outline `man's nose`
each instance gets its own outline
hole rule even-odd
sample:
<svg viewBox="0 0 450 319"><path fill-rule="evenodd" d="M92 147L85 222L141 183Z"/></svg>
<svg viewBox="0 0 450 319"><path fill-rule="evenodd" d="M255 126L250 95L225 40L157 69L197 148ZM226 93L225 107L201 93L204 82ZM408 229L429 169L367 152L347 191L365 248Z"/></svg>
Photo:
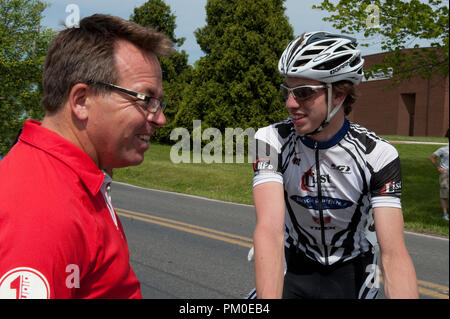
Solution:
<svg viewBox="0 0 450 319"><path fill-rule="evenodd" d="M166 118L162 110L161 109L154 113L149 113L147 117L147 120L155 125L155 126L160 127L166 125Z"/></svg>

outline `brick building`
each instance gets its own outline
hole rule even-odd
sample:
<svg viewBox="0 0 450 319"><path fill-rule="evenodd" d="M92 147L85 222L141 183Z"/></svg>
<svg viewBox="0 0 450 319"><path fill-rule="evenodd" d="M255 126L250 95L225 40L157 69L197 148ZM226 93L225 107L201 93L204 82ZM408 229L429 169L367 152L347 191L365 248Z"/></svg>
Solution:
<svg viewBox="0 0 450 319"><path fill-rule="evenodd" d="M391 82L390 78L382 77L362 82L358 87L360 96L348 118L352 121L356 122L379 134L411 136L444 136L449 128L449 76L435 76L428 80L418 77L410 79L390 88L388 86ZM381 63L386 52L364 57L367 68L374 63Z"/></svg>

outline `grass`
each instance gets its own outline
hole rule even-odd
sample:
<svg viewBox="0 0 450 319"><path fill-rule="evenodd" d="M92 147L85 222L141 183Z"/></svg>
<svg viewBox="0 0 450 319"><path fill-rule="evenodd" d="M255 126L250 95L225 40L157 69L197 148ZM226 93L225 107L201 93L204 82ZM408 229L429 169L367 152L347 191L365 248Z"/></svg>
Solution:
<svg viewBox="0 0 450 319"><path fill-rule="evenodd" d="M114 171L114 180L120 181L139 186L195 195L227 201L248 204L253 204L252 199L252 182L253 172L250 163L236 164L228 164L183 163L175 164L170 161L170 150L171 146L165 145L152 144L149 151L146 153L144 162L140 166L118 169Z"/></svg>
<svg viewBox="0 0 450 319"><path fill-rule="evenodd" d="M443 220L442 210L439 199L439 173L431 164L429 160L430 155L441 146L437 145L428 145L394 144L400 155L402 170L403 187L402 202L404 212L405 228L420 232L431 233L448 236L449 232L449 225L447 221Z"/></svg>
<svg viewBox="0 0 450 319"><path fill-rule="evenodd" d="M444 137L439 137L419 136L403 136L385 135L381 135L379 136L387 140L394 141L410 141L427 142L444 143L448 143L448 138Z"/></svg>
<svg viewBox="0 0 450 319"><path fill-rule="evenodd" d="M238 203L253 204L252 197L252 182L253 172L251 163L225 163L221 164L191 163L173 164L170 159L170 152L171 146L165 145L152 144L150 150L146 153L144 162L140 166L118 169L114 171L114 180L144 187L195 195ZM403 186L402 202L406 229L418 232L434 234L449 237L449 223L442 219L442 211L439 200L439 191L438 172L427 159L440 145L393 144L399 152L402 166ZM447 142L447 138L426 138L425 141L442 142ZM401 140L401 137L389 137L390 140Z"/></svg>

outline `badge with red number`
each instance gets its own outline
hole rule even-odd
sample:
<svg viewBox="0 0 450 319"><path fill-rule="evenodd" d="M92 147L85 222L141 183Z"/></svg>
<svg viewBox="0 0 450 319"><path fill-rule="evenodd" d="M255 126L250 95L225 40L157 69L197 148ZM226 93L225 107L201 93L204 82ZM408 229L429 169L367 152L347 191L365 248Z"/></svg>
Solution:
<svg viewBox="0 0 450 319"><path fill-rule="evenodd" d="M50 299L50 288L47 280L41 273L34 269L25 267L19 267L9 271L0 278L0 299Z"/></svg>

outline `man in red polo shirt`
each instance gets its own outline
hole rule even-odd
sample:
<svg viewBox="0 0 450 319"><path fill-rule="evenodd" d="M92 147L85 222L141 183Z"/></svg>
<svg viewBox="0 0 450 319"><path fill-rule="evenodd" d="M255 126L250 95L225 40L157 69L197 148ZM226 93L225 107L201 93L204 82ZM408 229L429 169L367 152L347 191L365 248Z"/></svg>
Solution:
<svg viewBox="0 0 450 319"><path fill-rule="evenodd" d="M129 252L124 232L109 198L108 188L111 178L105 173L108 169L140 164L149 145L149 140L156 128L165 124L161 69L157 57L169 54L173 44L165 35L119 18L105 15L96 15L80 20L80 27L61 31L50 46L46 59L43 77L43 105L47 112L42 124L31 119L26 122L18 142L0 163L0 298L142 298L139 282L129 264Z"/></svg>

